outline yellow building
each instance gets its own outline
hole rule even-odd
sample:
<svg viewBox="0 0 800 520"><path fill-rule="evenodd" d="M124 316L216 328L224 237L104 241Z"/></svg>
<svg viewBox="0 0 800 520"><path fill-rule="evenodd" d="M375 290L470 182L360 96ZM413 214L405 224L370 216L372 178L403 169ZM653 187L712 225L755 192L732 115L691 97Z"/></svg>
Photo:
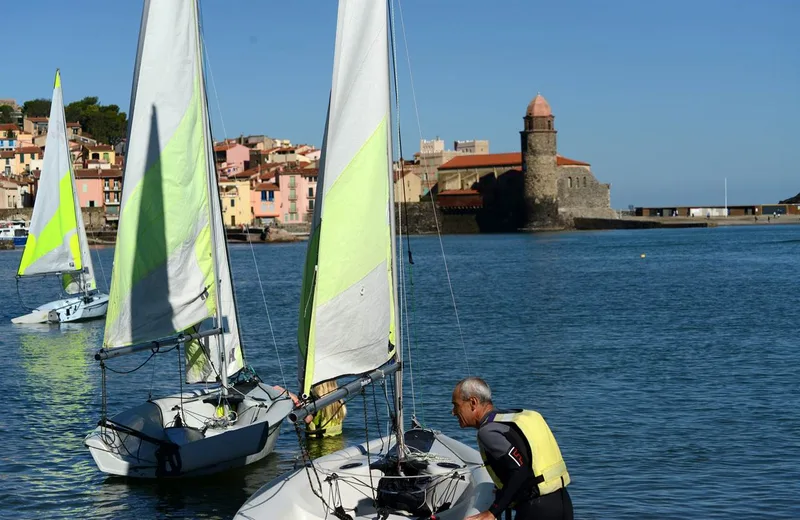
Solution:
<svg viewBox="0 0 800 520"><path fill-rule="evenodd" d="M107 163L114 166L116 160L114 147L106 144L97 144L95 145L85 145L85 150L84 157L87 163L90 164Z"/></svg>
<svg viewBox="0 0 800 520"><path fill-rule="evenodd" d="M220 180L219 185L224 225L231 227L235 227L243 224L250 225L252 221L250 183L248 178L244 180Z"/></svg>
<svg viewBox="0 0 800 520"><path fill-rule="evenodd" d="M422 195L422 180L419 175L410 170L404 170L401 177L399 172L395 174L394 193L394 201L400 203L411 202L409 203L419 202Z"/></svg>

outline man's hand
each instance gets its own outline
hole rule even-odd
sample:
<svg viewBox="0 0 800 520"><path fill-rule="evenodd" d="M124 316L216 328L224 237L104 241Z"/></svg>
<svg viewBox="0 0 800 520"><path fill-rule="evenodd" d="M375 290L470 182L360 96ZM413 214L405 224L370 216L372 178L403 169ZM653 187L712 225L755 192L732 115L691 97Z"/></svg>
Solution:
<svg viewBox="0 0 800 520"><path fill-rule="evenodd" d="M491 512L487 511L475 515L469 516L466 520L496 520L496 518Z"/></svg>

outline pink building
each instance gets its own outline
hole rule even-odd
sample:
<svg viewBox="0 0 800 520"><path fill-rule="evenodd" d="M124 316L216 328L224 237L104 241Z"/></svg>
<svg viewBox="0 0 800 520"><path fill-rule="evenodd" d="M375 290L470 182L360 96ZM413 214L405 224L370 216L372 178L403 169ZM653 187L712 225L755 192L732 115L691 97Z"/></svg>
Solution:
<svg viewBox="0 0 800 520"><path fill-rule="evenodd" d="M280 187L280 193L281 203L279 221L289 224L298 223L310 223L313 218L318 169L287 169L278 176L278 183Z"/></svg>
<svg viewBox="0 0 800 520"><path fill-rule="evenodd" d="M276 220L280 220L281 195L279 186L272 182L262 182L255 185L251 190L251 209L253 217L253 222L257 225L268 225Z"/></svg>
<svg viewBox="0 0 800 520"><path fill-rule="evenodd" d="M218 169L229 167L237 167L239 172L245 170L249 163L250 159L250 149L243 145L235 143L225 143L227 144L215 145L214 150L215 162Z"/></svg>
<svg viewBox="0 0 800 520"><path fill-rule="evenodd" d="M81 207L105 207L106 225L116 225L119 219L122 189L122 171L116 168L100 169L93 168L89 169L75 169L76 185L79 201Z"/></svg>

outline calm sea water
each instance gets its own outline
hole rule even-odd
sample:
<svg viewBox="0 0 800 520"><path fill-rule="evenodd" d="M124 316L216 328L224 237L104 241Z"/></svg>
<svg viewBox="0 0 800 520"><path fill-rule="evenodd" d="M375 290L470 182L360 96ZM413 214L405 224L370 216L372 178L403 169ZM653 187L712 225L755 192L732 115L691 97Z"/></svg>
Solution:
<svg viewBox="0 0 800 520"><path fill-rule="evenodd" d="M800 349L798 345L800 294L800 226L758 227L494 236L449 236L443 238L463 335L462 346L436 237L414 237L413 354L415 400L408 394L407 409L426 423L474 445L474 430L460 430L448 411L453 382L470 373L485 377L492 386L498 406L538 408L548 420L558 440L573 479L570 489L578 518L800 518ZM0 379L4 386L0 438L0 517L64 519L230 518L242 503L268 479L291 468L299 452L294 430L285 427L274 454L255 466L207 478L173 482L138 481L106 477L97 470L82 441L100 416L100 371L92 357L102 340L103 322L56 326L12 326L9 319L58 294L56 281L20 281L18 292L14 277L21 251L0 252ZM232 246L231 252L248 360L268 382L283 384L278 356L290 388L296 376L295 327L305 243L285 245ZM178 359L164 354L131 375L109 375L109 411L177 390ZM320 454L363 439L363 410L360 398L350 403L344 438L317 448ZM109 277L113 249L96 249L93 256ZM117 370L136 368L146 355L109 362ZM269 316L265 310L257 274L261 275Z"/></svg>

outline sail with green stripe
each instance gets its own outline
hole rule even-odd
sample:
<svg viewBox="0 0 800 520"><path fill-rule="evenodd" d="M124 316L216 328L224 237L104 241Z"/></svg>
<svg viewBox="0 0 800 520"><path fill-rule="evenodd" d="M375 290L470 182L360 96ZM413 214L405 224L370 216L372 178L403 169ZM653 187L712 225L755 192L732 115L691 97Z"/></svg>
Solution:
<svg viewBox="0 0 800 520"><path fill-rule="evenodd" d="M56 72L42 168L38 184L28 237L17 275L21 277L35 275L62 274L65 291L72 294L95 289L95 283L89 250L75 187L74 175L67 136L60 71Z"/></svg>
<svg viewBox="0 0 800 520"><path fill-rule="evenodd" d="M384 365L395 355L394 323L395 303L392 269L392 240L390 184L391 160L389 85L389 56L387 26L387 7L385 2L363 2L355 7L343 0L339 4L332 87L319 175L313 227L307 254L299 314L299 374L303 393L308 394L315 384L347 375L361 374Z"/></svg>
<svg viewBox="0 0 800 520"><path fill-rule="evenodd" d="M186 331L193 332L221 327L225 333L186 344L187 382L217 381L223 366L227 366L227 376L234 375L244 367L227 249L224 234L207 108L198 22L197 2L167 2L145 0L131 100L126 162L120 216L103 348L109 349L171 337Z"/></svg>

